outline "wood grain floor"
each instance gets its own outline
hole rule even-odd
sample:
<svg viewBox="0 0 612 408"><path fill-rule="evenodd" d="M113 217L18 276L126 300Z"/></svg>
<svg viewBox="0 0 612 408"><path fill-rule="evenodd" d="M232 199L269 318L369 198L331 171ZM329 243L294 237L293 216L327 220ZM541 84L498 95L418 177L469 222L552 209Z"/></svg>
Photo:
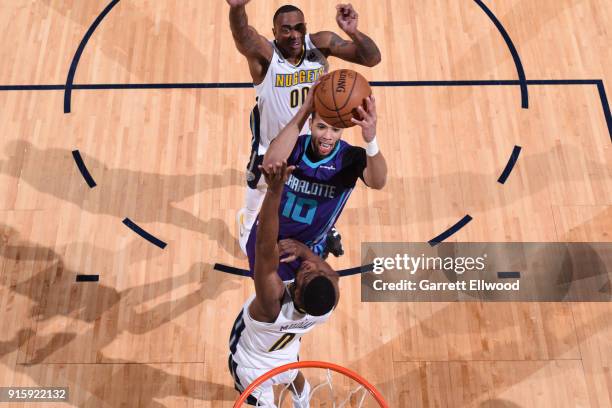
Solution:
<svg viewBox="0 0 612 408"><path fill-rule="evenodd" d="M237 311L254 289L251 281L212 270L214 262L246 267L235 238L235 212L242 206L244 169L249 151L248 113L254 102L253 89L76 90L72 97L72 114L63 114L63 90L0 92L0 386L70 386L70 403L44 406L103 407L230 407L236 396L226 366L228 333ZM529 89L529 109L522 109L519 86L435 86L374 88L379 106L379 143L390 165L389 182L382 192L357 187L338 223L347 254L332 263L337 269L359 265L361 241L427 241L468 213L475 219L451 239L459 241L612 241L612 144L596 85L531 85ZM343 278L341 303L331 321L304 339L301 358L332 361L358 371L380 388L392 407L612 407L612 307L611 303L360 303L359 277ZM247 65L234 47L228 25L228 6L223 0L121 0L101 23L86 46L75 76L75 84L119 83L249 82ZM383 63L371 69L358 68L369 80L516 80L515 64L498 30L474 1L355 0L361 28L375 39L382 51ZM612 2L591 0L508 0L486 3L504 25L517 48L528 79L603 79L612 98ZM1 2L0 85L64 84L74 53L90 25L109 2L105 0L14 0ZM336 29L334 4L321 0L294 1L304 10L309 30ZM281 1L253 0L248 7L250 22L266 35L271 35L271 16ZM169 244L161 251L121 224L126 216ZM517 165L505 185L496 182L515 144L524 147ZM78 149L98 186L90 190L75 166L71 152ZM99 283L75 283L76 274L100 274ZM359 134L349 129L345 139L359 144ZM332 59L332 68L352 66Z"/></svg>

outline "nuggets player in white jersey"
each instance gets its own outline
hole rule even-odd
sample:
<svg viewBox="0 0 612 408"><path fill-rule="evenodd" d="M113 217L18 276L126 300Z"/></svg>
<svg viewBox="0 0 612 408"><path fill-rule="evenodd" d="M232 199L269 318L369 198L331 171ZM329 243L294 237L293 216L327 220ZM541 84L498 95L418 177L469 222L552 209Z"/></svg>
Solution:
<svg viewBox="0 0 612 408"><path fill-rule="evenodd" d="M255 295L247 300L234 323L230 337L230 352L228 363L237 391L241 392L258 377L276 367L297 361L302 336L328 319L339 298L338 282L340 277L328 264L303 244L292 240L277 242L279 225L279 207L285 182L294 168L284 162L260 168L268 186L259 216L254 277ZM262 383L247 399L247 404L264 407L275 407L273 384L289 384L295 408L307 408L310 386L299 370L291 370ZM288 261L300 258L302 263L293 282L284 284L277 272L279 264L279 247Z"/></svg>
<svg viewBox="0 0 612 408"><path fill-rule="evenodd" d="M245 6L250 0L226 0L230 6L230 26L238 51L246 57L256 91L257 103L251 114L252 149L247 169L247 186L244 206L238 214L239 238L248 235L255 220L265 192L265 185L258 170L270 142L294 116L303 102L309 89L318 78L328 70L327 57L334 56L350 62L372 67L381 61L380 51L372 39L358 30L358 15L350 4L340 4L336 6L337 12L336 19L339 26L349 37L349 41L330 31L322 31L308 35L303 12L295 6L287 5L280 7L273 16L273 27L274 41L269 41L258 33L248 22ZM334 256L342 253L340 243L332 243Z"/></svg>

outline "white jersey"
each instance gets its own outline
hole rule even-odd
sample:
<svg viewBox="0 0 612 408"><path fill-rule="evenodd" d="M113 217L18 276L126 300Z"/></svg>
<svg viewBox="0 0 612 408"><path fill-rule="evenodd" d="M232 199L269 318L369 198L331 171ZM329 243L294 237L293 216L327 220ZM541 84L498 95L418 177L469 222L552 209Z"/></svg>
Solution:
<svg viewBox="0 0 612 408"><path fill-rule="evenodd" d="M258 322L249 315L249 308L256 295L251 296L244 305L235 322L230 339L230 352L235 363L242 367L268 370L288 363L297 362L301 337L306 333L313 329L315 325L323 323L328 319L332 311L322 316L314 316L302 313L297 310L287 287L292 283L287 283L281 309L276 321L272 323Z"/></svg>
<svg viewBox="0 0 612 408"><path fill-rule="evenodd" d="M258 154L263 155L271 142L298 111L304 100L311 85L321 76L328 71L328 64L326 58L321 51L316 48L310 39L310 35L306 34L304 39L305 49L300 62L294 66L285 59L272 41L273 55L262 83L255 85L259 115L259 123L253 124L258 127L260 136ZM300 134L309 133L308 120Z"/></svg>

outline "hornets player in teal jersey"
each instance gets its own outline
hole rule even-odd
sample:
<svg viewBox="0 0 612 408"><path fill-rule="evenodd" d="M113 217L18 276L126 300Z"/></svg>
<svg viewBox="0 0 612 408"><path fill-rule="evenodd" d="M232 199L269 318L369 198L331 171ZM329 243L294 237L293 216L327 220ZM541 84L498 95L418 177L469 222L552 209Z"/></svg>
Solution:
<svg viewBox="0 0 612 408"><path fill-rule="evenodd" d="M274 38L270 40L259 34L257 30L249 24L246 7L250 0L226 0L230 7L229 16L230 26L237 50L246 58L255 90L257 103L251 113L250 121L252 137L251 150L246 173L247 184L244 205L237 215L238 234L242 250L265 194L266 186L258 167L261 163L270 143L298 111L311 87L318 78L328 71L328 58L336 57L349 62L372 67L380 62L381 54L374 41L358 29L358 14L350 4L337 4L335 8L338 27L349 37L348 41L331 31L308 32L304 14L300 9L292 5L284 5L277 9L272 18ZM329 240L335 249L331 252L338 257L342 253L339 236L330 234ZM302 130L308 134L307 126Z"/></svg>
<svg viewBox="0 0 612 408"><path fill-rule="evenodd" d="M285 257L279 268L279 274L283 280L292 280L300 262L294 255L295 247L288 238L305 243L316 255L325 256L326 236L335 224L358 180L361 179L369 188L380 189L386 184L387 170L386 161L378 146L376 135L377 118L375 99L372 95L366 99L366 109L360 106L358 110L360 118L351 120L360 127L366 149L351 145L341 139L343 129L336 128L325 122L313 109L314 89L307 97L303 105L295 116L271 143L264 158L264 166L284 161L295 168L285 184L279 210L279 246ZM257 229L253 228L246 244L247 253L251 272L253 270L255 259L254 252ZM300 130L309 116L311 134L299 135Z"/></svg>

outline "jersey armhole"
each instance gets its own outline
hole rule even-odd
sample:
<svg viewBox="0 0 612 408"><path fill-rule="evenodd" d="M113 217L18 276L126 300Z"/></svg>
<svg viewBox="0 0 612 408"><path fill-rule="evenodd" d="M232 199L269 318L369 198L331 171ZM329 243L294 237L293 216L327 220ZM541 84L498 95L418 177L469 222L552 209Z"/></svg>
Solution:
<svg viewBox="0 0 612 408"><path fill-rule="evenodd" d="M323 59L324 63L323 65L324 67L324 71L325 73L329 72L329 63L327 57L324 52L321 51L314 43L311 38L311 33L307 34L305 39L306 43L306 49L317 53L320 54Z"/></svg>
<svg viewBox="0 0 612 408"><path fill-rule="evenodd" d="M246 308L246 316L250 323L256 326L259 326L263 328L269 328L274 326L278 321L282 313L282 305L276 318L274 322L262 322L257 320L251 316L250 312L250 308L252 304L255 299L255 297L254 296L252 300L251 300ZM286 298L283 298L283 302L284 300ZM286 297L286 293L285 291L285 295Z"/></svg>

